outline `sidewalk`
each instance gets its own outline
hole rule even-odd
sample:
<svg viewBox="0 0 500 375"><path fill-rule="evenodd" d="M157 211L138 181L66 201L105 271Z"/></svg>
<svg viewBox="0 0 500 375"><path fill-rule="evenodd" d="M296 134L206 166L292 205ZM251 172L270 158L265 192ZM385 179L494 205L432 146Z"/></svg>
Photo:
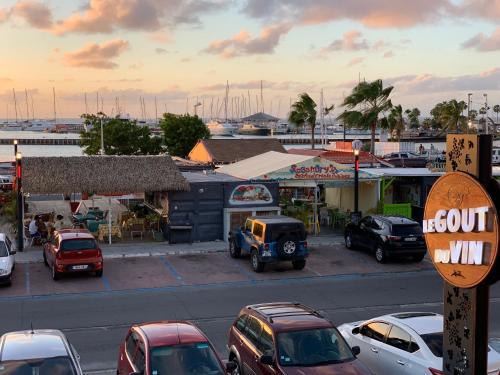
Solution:
<svg viewBox="0 0 500 375"><path fill-rule="evenodd" d="M116 243L111 245L105 244L100 245L103 253L104 259L110 259L144 257L149 257L169 255L178 255L197 254L218 253L228 251L228 244L222 241L214 241L212 242L201 242L190 244L169 244L165 242ZM42 247L39 246L26 248L24 252L17 252L16 257L16 263L39 263L43 262ZM343 243L343 239L341 235L321 235L319 236L309 236L307 240L309 248L323 246L328 246Z"/></svg>

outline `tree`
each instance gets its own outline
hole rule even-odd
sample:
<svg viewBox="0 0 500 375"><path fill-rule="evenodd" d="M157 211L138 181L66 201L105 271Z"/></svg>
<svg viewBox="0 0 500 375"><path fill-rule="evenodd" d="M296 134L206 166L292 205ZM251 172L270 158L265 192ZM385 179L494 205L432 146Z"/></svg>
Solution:
<svg viewBox="0 0 500 375"><path fill-rule="evenodd" d="M144 126L139 126L135 120L122 119L119 117L112 118L108 117L103 113L96 114L85 114L81 116L84 121L84 125L88 131L81 131L81 147L84 148L84 153L88 155L96 155L101 153L101 120L102 120L104 144L104 150L106 155L156 155L164 152L161 138L152 136L149 128Z"/></svg>
<svg viewBox="0 0 500 375"><path fill-rule="evenodd" d="M495 130L496 128L499 124L499 118L500 108L500 104L499 106L498 104L493 106L493 110L496 114L496 119Z"/></svg>
<svg viewBox="0 0 500 375"><path fill-rule="evenodd" d="M316 148L315 147L315 130L317 113L316 109L317 105L313 99L307 93L303 93L299 95L299 100L292 105L292 109L289 115L289 121L294 124L298 127L302 127L307 124L311 129L311 139L312 149Z"/></svg>
<svg viewBox="0 0 500 375"><path fill-rule="evenodd" d="M403 110L401 105L397 105L392 108L388 117L388 121L391 137L392 138L395 132L396 136L396 140L397 138L398 142L401 136L401 132L404 130L405 124L404 126Z"/></svg>
<svg viewBox="0 0 500 375"><path fill-rule="evenodd" d="M208 129L202 121L197 115L193 116L187 114L183 115L177 115L169 113L165 113L160 121L160 125L164 135L164 143L167 148L168 153L173 156L186 157L199 140L210 138L210 133Z"/></svg>
<svg viewBox="0 0 500 375"><path fill-rule="evenodd" d="M371 137L370 152L374 154L375 136L377 125L384 127L387 125L387 119L384 114L393 107L389 97L393 89L392 85L384 89L382 79L371 82L360 82L357 86L353 88L352 93L344 99L342 106L348 109L337 118L344 121L344 125L351 127L356 126L371 130ZM354 110L359 106L360 110ZM384 116L380 117L381 113Z"/></svg>
<svg viewBox="0 0 500 375"><path fill-rule="evenodd" d="M453 99L448 102L443 102L440 111L439 115L442 126L442 130L448 133L463 132L467 130L467 118L463 114L467 107L466 103L463 101L458 102L457 100Z"/></svg>
<svg viewBox="0 0 500 375"><path fill-rule="evenodd" d="M404 112L407 114L409 122L409 127L412 129L417 129L421 126L420 125L419 117L421 113L419 109L417 108L410 109L408 109Z"/></svg>

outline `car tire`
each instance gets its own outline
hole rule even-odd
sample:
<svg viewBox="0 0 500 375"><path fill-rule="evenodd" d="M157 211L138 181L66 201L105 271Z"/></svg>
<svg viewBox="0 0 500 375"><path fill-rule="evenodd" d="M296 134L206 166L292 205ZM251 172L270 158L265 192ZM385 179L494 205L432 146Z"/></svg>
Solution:
<svg viewBox="0 0 500 375"><path fill-rule="evenodd" d="M378 245L375 249L375 259L380 263L385 263L387 260L387 256L382 246L380 245Z"/></svg>
<svg viewBox="0 0 500 375"><path fill-rule="evenodd" d="M296 270L302 270L304 269L306 264L306 260L295 260L297 261L292 261L293 268Z"/></svg>
<svg viewBox="0 0 500 375"><path fill-rule="evenodd" d="M350 232L347 232L345 235L344 240L345 238L345 245L347 249L352 250L354 249L353 241L352 240L352 236Z"/></svg>
<svg viewBox="0 0 500 375"><path fill-rule="evenodd" d="M101 270L95 271L95 276L99 278L101 278L103 275L103 269L99 269Z"/></svg>
<svg viewBox="0 0 500 375"><path fill-rule="evenodd" d="M43 251L43 259L44 265L48 267L49 266L46 255L45 251Z"/></svg>
<svg viewBox="0 0 500 375"><path fill-rule="evenodd" d="M259 262L258 254L257 250L253 249L251 252L250 261L251 259L251 265L254 272L258 273L263 272L263 271L265 267L265 263L260 261Z"/></svg>
<svg viewBox="0 0 500 375"><path fill-rule="evenodd" d="M8 281L4 284L8 287L12 286L12 275L11 275L8 280Z"/></svg>
<svg viewBox="0 0 500 375"><path fill-rule="evenodd" d="M229 242L229 252L231 257L234 258L240 258L241 256L241 248L236 245L235 240L236 239L231 239Z"/></svg>
<svg viewBox="0 0 500 375"><path fill-rule="evenodd" d="M280 260L291 260L292 257L298 252L299 246L299 242L297 238L288 236L289 237L278 239L278 253Z"/></svg>
<svg viewBox="0 0 500 375"><path fill-rule="evenodd" d="M52 278L55 282L56 281L60 279L60 273L56 270L55 265L55 263L52 267Z"/></svg>
<svg viewBox="0 0 500 375"><path fill-rule="evenodd" d="M421 254L412 256L412 260L416 262L421 262L424 258L425 257L425 253L423 254Z"/></svg>
<svg viewBox="0 0 500 375"><path fill-rule="evenodd" d="M241 366L235 355L231 356L229 360L234 362L236 365L237 366L235 370L231 372L231 375L243 375L243 370L242 372Z"/></svg>

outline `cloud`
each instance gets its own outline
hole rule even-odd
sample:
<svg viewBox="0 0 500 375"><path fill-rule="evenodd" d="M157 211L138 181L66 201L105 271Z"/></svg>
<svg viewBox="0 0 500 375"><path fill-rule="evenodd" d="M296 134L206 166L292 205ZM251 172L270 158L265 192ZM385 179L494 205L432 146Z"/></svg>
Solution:
<svg viewBox="0 0 500 375"><path fill-rule="evenodd" d="M76 51L65 53L64 58L65 65L76 67L86 67L100 69L112 69L119 66L114 62L112 60L122 54L129 46L129 42L122 40L112 40L101 44L88 44Z"/></svg>
<svg viewBox="0 0 500 375"><path fill-rule="evenodd" d="M466 17L470 19L475 18L480 18L491 21L498 24L498 20L500 19L500 0L463 0L460 4L451 6L451 13L459 16Z"/></svg>
<svg viewBox="0 0 500 375"><path fill-rule="evenodd" d="M166 49L162 48L156 48L155 51L158 54L167 54L172 53Z"/></svg>
<svg viewBox="0 0 500 375"><path fill-rule="evenodd" d="M349 61L348 66L352 66L357 65L363 62L366 59L363 57L357 57L353 58L353 59Z"/></svg>
<svg viewBox="0 0 500 375"><path fill-rule="evenodd" d="M242 11L254 18L267 19L276 19L294 21L300 24L319 24L333 21L346 20L356 21L367 27L378 28L407 28L438 19L451 8L451 0L424 0L411 2L398 0L359 0L355 1L347 0L320 0L310 1L288 0L248 0ZM492 0L481 0L487 2Z"/></svg>
<svg viewBox="0 0 500 375"><path fill-rule="evenodd" d="M331 51L355 51L366 50L370 48L366 39L362 39L362 33L356 30L352 30L344 33L342 38L334 40L331 44L321 50L324 52Z"/></svg>
<svg viewBox="0 0 500 375"><path fill-rule="evenodd" d="M2 84L12 82L12 79L7 77L0 77L0 84Z"/></svg>
<svg viewBox="0 0 500 375"><path fill-rule="evenodd" d="M139 98L143 98L147 101L153 101L156 97L158 101L177 100L185 99L189 96L188 92L181 90L178 87L174 86L165 90L153 92L140 89L127 89L121 90L111 89L107 87L98 87L99 97L104 98L112 99L118 98L139 103ZM63 100L76 101L82 101L82 93L76 93L58 96Z"/></svg>
<svg viewBox="0 0 500 375"><path fill-rule="evenodd" d="M244 55L255 55L273 53L281 38L289 32L291 28L291 24L276 24L278 25L269 26L262 29L260 35L254 38L245 30L243 30L238 34L229 39L213 41L204 51L208 53L221 56L225 58L231 58Z"/></svg>
<svg viewBox="0 0 500 375"><path fill-rule="evenodd" d="M5 11L7 10L0 9L0 23L7 21L7 20L9 17L9 12Z"/></svg>
<svg viewBox="0 0 500 375"><path fill-rule="evenodd" d="M390 58L394 56L394 54L392 50L388 51L383 54L383 58Z"/></svg>
<svg viewBox="0 0 500 375"><path fill-rule="evenodd" d="M53 25L52 13L50 9L44 4L35 1L29 0L25 0L17 3L11 8L11 14L18 17L23 19L30 25L35 28L40 29L49 29Z"/></svg>
<svg viewBox="0 0 500 375"><path fill-rule="evenodd" d="M474 49L478 51L484 52L500 50L500 27L497 27L495 31L493 32L491 36L487 36L482 33L476 35L462 44L462 47L468 49Z"/></svg>
<svg viewBox="0 0 500 375"><path fill-rule="evenodd" d="M117 29L156 32L163 30L167 26L172 26L180 24L194 24L199 23L199 16L223 8L229 0L90 0L88 5L85 9L73 13L68 18L58 21L53 30L56 34L77 33L111 33ZM169 41L158 34L152 34L164 41Z"/></svg>

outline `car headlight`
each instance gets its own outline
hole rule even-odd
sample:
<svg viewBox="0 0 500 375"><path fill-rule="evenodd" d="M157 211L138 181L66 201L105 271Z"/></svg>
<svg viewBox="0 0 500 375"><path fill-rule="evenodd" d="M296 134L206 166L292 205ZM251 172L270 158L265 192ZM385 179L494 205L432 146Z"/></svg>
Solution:
<svg viewBox="0 0 500 375"><path fill-rule="evenodd" d="M5 269L0 269L0 275L7 275L9 272Z"/></svg>

